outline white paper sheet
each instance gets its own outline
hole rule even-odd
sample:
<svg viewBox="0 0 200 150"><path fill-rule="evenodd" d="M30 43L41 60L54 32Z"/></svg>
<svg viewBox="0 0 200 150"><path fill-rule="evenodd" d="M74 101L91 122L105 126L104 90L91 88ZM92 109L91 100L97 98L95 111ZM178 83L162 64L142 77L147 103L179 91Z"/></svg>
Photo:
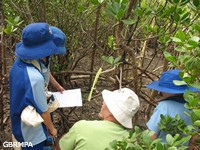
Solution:
<svg viewBox="0 0 200 150"><path fill-rule="evenodd" d="M69 107L82 106L82 100L81 89L73 89L71 90L66 90L62 92L64 93L57 92L53 92L53 95L56 96L56 97L58 100L60 104L59 108L60 106L60 108L65 107Z"/></svg>

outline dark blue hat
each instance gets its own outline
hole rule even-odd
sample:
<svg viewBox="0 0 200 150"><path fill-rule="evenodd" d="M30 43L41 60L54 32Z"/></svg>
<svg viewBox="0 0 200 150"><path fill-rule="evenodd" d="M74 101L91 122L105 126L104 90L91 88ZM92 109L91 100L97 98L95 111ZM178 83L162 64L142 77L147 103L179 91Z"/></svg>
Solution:
<svg viewBox="0 0 200 150"><path fill-rule="evenodd" d="M176 80L182 81L182 80L179 76L179 74L180 70L168 70L170 71L163 72L161 75L160 80L156 81L155 81L151 83L146 86L147 88L162 92L166 93L175 94L182 94L186 92L186 90L189 90L195 92L199 92L200 90L199 90L196 88L187 86L186 84L182 85L175 85L173 81Z"/></svg>
<svg viewBox="0 0 200 150"><path fill-rule="evenodd" d="M53 36L48 24L46 23L33 23L28 25L23 29L22 34L22 42L17 43L16 48L15 54L19 57L25 59L37 59L49 56L55 54L56 54L57 47L54 43L53 40Z"/></svg>
<svg viewBox="0 0 200 150"><path fill-rule="evenodd" d="M66 35L58 28L54 26L50 26L51 32L52 30L53 37L53 41L54 43L57 47L56 54L66 54L66 49L65 45L66 39Z"/></svg>

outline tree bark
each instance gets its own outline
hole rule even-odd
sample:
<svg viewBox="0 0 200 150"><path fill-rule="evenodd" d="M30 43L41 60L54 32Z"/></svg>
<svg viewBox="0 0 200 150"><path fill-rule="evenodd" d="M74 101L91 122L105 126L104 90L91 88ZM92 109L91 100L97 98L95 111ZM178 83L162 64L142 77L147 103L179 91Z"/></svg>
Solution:
<svg viewBox="0 0 200 150"><path fill-rule="evenodd" d="M94 71L94 67L95 57L96 51L97 45L96 47L97 39L98 27L100 15L100 11L102 6L100 4L97 9L96 16L95 30L94 33L94 42L92 54L91 61L90 72L93 72ZM89 87L88 88L90 89L92 85L92 81L93 77L91 74L89 82Z"/></svg>

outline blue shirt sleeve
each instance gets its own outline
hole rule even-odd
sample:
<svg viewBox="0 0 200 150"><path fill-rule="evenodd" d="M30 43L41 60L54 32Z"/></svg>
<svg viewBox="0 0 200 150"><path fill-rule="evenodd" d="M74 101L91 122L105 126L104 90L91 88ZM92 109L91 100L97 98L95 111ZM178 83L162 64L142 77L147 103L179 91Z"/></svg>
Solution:
<svg viewBox="0 0 200 150"><path fill-rule="evenodd" d="M44 79L42 75L38 70L33 67L27 67L27 71L30 82L33 95L33 100L34 98L33 104L38 113L40 113L40 114L48 110L47 99L46 100L45 88L45 84Z"/></svg>

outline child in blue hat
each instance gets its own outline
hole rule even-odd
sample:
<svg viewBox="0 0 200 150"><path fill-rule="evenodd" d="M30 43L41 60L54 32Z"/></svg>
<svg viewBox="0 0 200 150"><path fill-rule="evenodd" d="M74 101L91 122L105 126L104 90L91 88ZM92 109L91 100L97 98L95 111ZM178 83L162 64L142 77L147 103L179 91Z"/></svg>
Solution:
<svg viewBox="0 0 200 150"><path fill-rule="evenodd" d="M25 142L29 142L32 144L28 146L22 143L22 150L42 150L44 146L45 141L49 134L54 137L57 135L57 131L54 126L52 122L48 108L45 88L48 86L49 80L56 88L56 89L62 92L64 89L54 78L50 73L49 64L49 56L56 54L65 54L66 52L65 45L66 37L64 33L59 29L55 27L51 27L46 23L33 23L28 25L23 29L22 34L22 41L17 44L15 53L17 57L11 69L9 77L10 93L10 111L12 132L17 141L21 143ZM25 124L21 119L21 114L24 109L29 105L33 107L36 111L42 118L44 122L35 127Z"/></svg>
<svg viewBox="0 0 200 150"><path fill-rule="evenodd" d="M183 121L184 119L185 124L188 125L192 125L192 123L191 118L184 113L190 111L183 106L186 102L183 97L183 94L188 90L195 92L199 92L199 90L193 87L190 87L186 85L188 84L180 85L175 85L173 81L176 80L182 81L182 80L179 76L179 74L180 70L169 70L161 74L160 80L156 81L153 82L147 85L147 88L161 92L163 98L158 104L154 110L154 111L150 119L147 123L146 126L147 124L148 129L154 131L154 135L151 137L152 139L161 138L162 142L166 142L166 135L169 134L161 130L160 129L158 123L159 123L161 119L160 117L161 115L173 117L173 118L178 114ZM188 145L188 143L185 144Z"/></svg>

